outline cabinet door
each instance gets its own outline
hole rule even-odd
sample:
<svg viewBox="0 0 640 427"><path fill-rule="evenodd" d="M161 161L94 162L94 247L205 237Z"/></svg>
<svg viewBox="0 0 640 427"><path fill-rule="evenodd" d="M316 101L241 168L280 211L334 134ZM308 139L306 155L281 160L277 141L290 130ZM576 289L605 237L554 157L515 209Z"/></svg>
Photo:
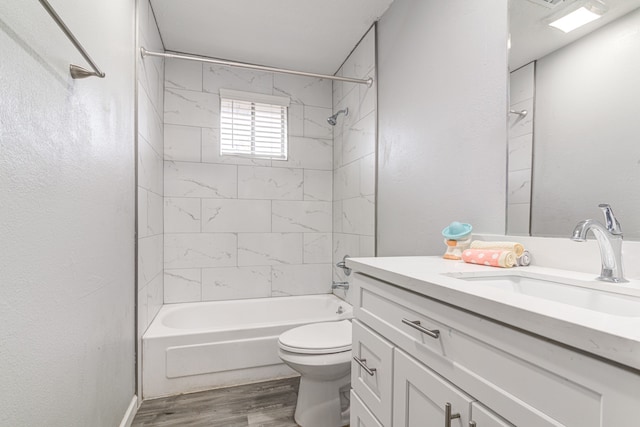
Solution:
<svg viewBox="0 0 640 427"><path fill-rule="evenodd" d="M352 389L351 393L350 406L350 427L384 427L377 420L374 416L367 408L358 397L356 393Z"/></svg>
<svg viewBox="0 0 640 427"><path fill-rule="evenodd" d="M394 393L393 427L441 427L449 425L453 427L468 427L470 419L470 406L473 399L431 370L400 350L394 349ZM450 424L446 422L446 405L451 406L451 414L460 416L451 419Z"/></svg>
<svg viewBox="0 0 640 427"><path fill-rule="evenodd" d="M483 405L478 402L473 402L472 405L471 416L472 420L476 423L476 427L514 427L513 425L505 420Z"/></svg>
<svg viewBox="0 0 640 427"><path fill-rule="evenodd" d="M392 404L391 397L392 393L393 345L356 320L353 323L352 333L353 337L352 352L353 357L351 381L352 387L361 399L371 411L380 421L383 426L390 427L391 423Z"/></svg>

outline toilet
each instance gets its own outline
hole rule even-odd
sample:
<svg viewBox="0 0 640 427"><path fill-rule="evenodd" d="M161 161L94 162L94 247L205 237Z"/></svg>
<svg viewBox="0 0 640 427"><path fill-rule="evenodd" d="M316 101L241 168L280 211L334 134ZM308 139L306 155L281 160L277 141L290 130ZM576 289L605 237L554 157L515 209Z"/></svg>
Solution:
<svg viewBox="0 0 640 427"><path fill-rule="evenodd" d="M349 319L336 322L324 322L306 325L289 330L279 336L279 356L286 364L301 375L300 384L294 419L301 427L341 427L349 424L349 409L341 410L341 391L350 386L352 331Z"/></svg>

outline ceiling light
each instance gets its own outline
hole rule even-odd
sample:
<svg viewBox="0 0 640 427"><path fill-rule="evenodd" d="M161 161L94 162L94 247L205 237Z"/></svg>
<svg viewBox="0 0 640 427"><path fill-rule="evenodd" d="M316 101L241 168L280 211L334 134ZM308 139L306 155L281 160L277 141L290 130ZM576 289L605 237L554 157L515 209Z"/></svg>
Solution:
<svg viewBox="0 0 640 427"><path fill-rule="evenodd" d="M575 7L568 10L560 11L560 16L556 15L549 19L548 25L559 29L566 33L582 26L599 18L607 11L606 6L602 3L598 1L591 1L584 3L582 1L577 9Z"/></svg>

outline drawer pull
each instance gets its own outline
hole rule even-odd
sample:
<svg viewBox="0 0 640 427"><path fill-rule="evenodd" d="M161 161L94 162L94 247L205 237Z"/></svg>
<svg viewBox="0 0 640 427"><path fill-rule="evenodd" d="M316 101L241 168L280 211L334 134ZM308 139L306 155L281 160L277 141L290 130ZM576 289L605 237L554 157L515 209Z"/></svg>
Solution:
<svg viewBox="0 0 640 427"><path fill-rule="evenodd" d="M431 330L427 329L422 326L421 325L420 321L412 321L403 318L401 322L429 336L433 338L439 338L440 334L440 330Z"/></svg>
<svg viewBox="0 0 640 427"><path fill-rule="evenodd" d="M445 427L451 427L451 420L453 419L457 419L461 417L460 413L451 414L452 408L452 407L451 403L447 402L445 405Z"/></svg>
<svg viewBox="0 0 640 427"><path fill-rule="evenodd" d="M360 366L361 367L371 376L373 376L376 370L376 368L369 368L366 364L366 359L361 359L355 356L353 358Z"/></svg>

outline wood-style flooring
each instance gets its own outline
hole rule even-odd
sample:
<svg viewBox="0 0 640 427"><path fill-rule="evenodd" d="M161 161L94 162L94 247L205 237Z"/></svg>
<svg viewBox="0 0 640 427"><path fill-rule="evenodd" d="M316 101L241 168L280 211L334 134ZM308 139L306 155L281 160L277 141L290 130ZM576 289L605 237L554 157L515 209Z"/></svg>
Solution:
<svg viewBox="0 0 640 427"><path fill-rule="evenodd" d="M297 426L293 418L299 384L299 377L284 379L174 396L146 401L143 402L133 422L132 427L292 427Z"/></svg>

